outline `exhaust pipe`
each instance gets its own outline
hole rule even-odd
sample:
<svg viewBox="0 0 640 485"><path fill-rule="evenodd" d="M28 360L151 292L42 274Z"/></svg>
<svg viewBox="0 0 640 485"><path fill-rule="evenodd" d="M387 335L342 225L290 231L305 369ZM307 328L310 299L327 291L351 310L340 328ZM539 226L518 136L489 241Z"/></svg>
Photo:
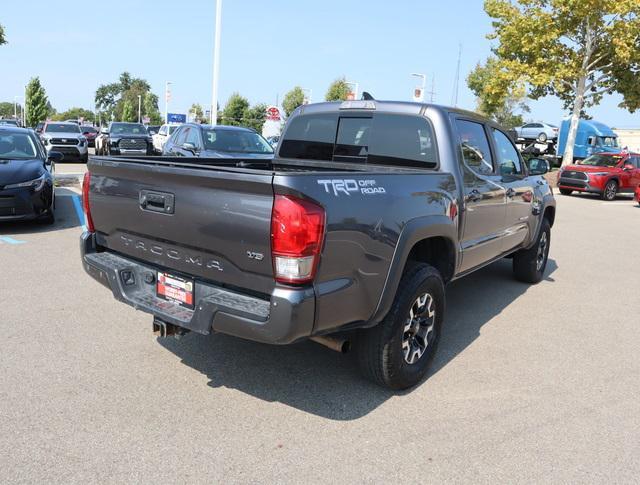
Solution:
<svg viewBox="0 0 640 485"><path fill-rule="evenodd" d="M327 336L315 336L310 338L310 340L327 347L332 350L336 351L340 353L346 353L350 350L351 344L349 340Z"/></svg>

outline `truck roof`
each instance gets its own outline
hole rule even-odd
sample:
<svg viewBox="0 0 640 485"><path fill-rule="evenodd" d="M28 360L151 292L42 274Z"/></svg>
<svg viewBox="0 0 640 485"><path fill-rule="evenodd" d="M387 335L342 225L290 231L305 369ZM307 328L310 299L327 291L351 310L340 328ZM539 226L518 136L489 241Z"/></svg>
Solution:
<svg viewBox="0 0 640 485"><path fill-rule="evenodd" d="M617 137L616 133L608 126L598 121L594 120L584 120L580 119L579 122L579 129L583 129L590 128L594 131L597 136L608 136ZM563 126L570 124L570 119L566 119L562 121Z"/></svg>
<svg viewBox="0 0 640 485"><path fill-rule="evenodd" d="M368 100L356 100L352 101L346 101L326 102L303 105L296 109L296 115L329 112L347 112L352 110L393 113L411 114L418 115L422 113L427 109L433 109L445 113L452 112L463 115L466 117L475 118L484 121L488 120L477 113L462 109L443 105L427 103L403 101Z"/></svg>

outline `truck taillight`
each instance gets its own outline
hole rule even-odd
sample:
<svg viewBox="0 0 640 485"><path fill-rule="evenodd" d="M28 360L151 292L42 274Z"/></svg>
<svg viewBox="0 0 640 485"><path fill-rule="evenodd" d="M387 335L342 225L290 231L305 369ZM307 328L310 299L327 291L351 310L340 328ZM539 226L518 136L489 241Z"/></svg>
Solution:
<svg viewBox="0 0 640 485"><path fill-rule="evenodd" d="M275 280L282 283L297 284L308 283L314 279L319 260L324 235L325 217L325 212L323 208L311 202L289 195L276 195L272 212L271 225L271 246Z"/></svg>
<svg viewBox="0 0 640 485"><path fill-rule="evenodd" d="M95 232L94 224L93 223L90 209L89 198L90 183L91 175L89 171L84 174L82 189L82 202L84 213L85 213L87 230L90 232Z"/></svg>

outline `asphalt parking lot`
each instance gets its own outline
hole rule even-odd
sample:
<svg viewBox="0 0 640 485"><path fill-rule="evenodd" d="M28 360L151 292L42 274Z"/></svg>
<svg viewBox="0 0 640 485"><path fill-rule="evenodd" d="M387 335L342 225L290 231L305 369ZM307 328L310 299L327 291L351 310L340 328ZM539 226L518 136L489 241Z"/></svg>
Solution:
<svg viewBox="0 0 640 485"><path fill-rule="evenodd" d="M589 196L558 197L558 209L545 281L531 288L512 279L509 260L501 261L449 286L445 332L430 378L409 393L395 394L363 381L349 355L343 356L311 342L285 347L266 346L221 335L206 337L189 334L181 340L156 340L151 331L151 317L115 301L104 288L84 274L79 259L78 240L81 230L73 177L81 176L83 165L58 165L58 177L70 179L57 188L57 223L53 226L30 224L0 226L0 330L2 334L0 404L0 482L218 482L286 482L309 483L362 482L636 482L640 472L640 317L639 263L640 211L627 196L609 204Z"/></svg>

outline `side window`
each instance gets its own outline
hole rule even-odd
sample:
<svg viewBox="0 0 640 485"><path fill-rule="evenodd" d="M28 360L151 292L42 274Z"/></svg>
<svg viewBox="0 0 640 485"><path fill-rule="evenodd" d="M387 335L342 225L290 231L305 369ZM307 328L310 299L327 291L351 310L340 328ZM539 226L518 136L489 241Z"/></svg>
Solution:
<svg viewBox="0 0 640 485"><path fill-rule="evenodd" d="M201 147L200 135L199 134L199 129L195 128L189 128L188 131L185 141L186 143L190 143L194 145L197 149Z"/></svg>
<svg viewBox="0 0 640 485"><path fill-rule="evenodd" d="M188 126L184 128L180 128L174 135L173 139L174 139L173 143L176 145L181 146L185 141L187 137L190 130Z"/></svg>
<svg viewBox="0 0 640 485"><path fill-rule="evenodd" d="M465 162L474 172L484 175L491 175L493 172L493 163L489 143L483 125L479 123L465 120L456 120L456 124L463 156Z"/></svg>
<svg viewBox="0 0 640 485"><path fill-rule="evenodd" d="M529 124L531 123L527 124L526 124L521 127L523 128L530 128L534 127L533 124Z"/></svg>
<svg viewBox="0 0 640 485"><path fill-rule="evenodd" d="M159 130L158 134L162 135L166 135L167 133L167 126L163 124Z"/></svg>
<svg viewBox="0 0 640 485"><path fill-rule="evenodd" d="M500 131L493 129L493 134L496 146L499 169L500 175L519 175L523 173L521 162L517 150L507 136Z"/></svg>

